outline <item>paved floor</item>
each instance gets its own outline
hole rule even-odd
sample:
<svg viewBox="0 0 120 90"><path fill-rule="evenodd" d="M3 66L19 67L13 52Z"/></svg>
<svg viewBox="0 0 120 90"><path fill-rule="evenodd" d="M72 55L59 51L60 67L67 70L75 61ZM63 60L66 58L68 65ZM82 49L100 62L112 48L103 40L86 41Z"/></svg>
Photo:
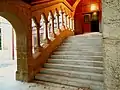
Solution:
<svg viewBox="0 0 120 90"><path fill-rule="evenodd" d="M12 60L6 61L6 60L4 61L0 61L0 90L82 90L84 89L80 89L73 87L72 87L61 85L54 84L48 83L50 84L45 84L41 82L41 84L29 83L22 82L18 81L15 80L16 63L16 61Z"/></svg>

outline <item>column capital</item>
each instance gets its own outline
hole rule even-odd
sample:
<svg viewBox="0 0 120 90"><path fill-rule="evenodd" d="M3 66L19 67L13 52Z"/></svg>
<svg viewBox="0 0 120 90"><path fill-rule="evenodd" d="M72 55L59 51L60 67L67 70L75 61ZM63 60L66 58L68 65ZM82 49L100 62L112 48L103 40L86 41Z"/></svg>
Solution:
<svg viewBox="0 0 120 90"><path fill-rule="evenodd" d="M61 14L64 14L63 10L62 12L61 10Z"/></svg>

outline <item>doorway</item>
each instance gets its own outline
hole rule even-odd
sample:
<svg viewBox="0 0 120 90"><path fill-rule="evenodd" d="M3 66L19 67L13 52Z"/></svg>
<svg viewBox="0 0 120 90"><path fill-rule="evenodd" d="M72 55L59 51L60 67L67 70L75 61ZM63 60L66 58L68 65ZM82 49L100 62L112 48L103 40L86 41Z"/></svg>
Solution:
<svg viewBox="0 0 120 90"><path fill-rule="evenodd" d="M91 19L91 32L99 32L99 13L97 12L93 12L91 16L92 16Z"/></svg>

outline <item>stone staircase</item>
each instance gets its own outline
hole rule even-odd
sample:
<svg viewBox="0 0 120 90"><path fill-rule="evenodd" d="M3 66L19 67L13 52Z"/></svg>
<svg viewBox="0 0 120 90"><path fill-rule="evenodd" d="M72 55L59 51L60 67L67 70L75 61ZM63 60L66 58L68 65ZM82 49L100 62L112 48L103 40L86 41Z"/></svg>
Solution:
<svg viewBox="0 0 120 90"><path fill-rule="evenodd" d="M72 36L65 40L59 48L52 54L47 63L44 64L44 68L40 71L40 73L35 76L35 79L39 81L50 82L65 85L76 87L89 88L92 90L104 90L104 85L103 80L104 82L103 73L103 69L104 71L103 65L102 46L102 35L99 33L91 33L87 34L74 36Z"/></svg>

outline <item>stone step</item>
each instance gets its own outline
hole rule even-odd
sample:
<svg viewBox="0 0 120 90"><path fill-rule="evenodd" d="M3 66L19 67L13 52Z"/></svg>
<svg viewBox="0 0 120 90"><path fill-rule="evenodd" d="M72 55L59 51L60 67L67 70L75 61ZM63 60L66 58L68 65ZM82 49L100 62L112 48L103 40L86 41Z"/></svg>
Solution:
<svg viewBox="0 0 120 90"><path fill-rule="evenodd" d="M84 43L89 43L87 42L92 43L90 42L97 43L101 43L103 41L100 39L73 39L69 40L71 39L67 39L63 41L66 42L77 42L75 43L79 42Z"/></svg>
<svg viewBox="0 0 120 90"><path fill-rule="evenodd" d="M49 58L48 63L61 64L75 65L79 65L88 66L101 67L103 67L103 61L98 61L84 60L72 60L68 59L70 60L64 59L50 59Z"/></svg>
<svg viewBox="0 0 120 90"><path fill-rule="evenodd" d="M61 47L66 48L74 48L78 47L76 48L80 47L78 48L90 48L88 49L92 48L96 48L94 49L98 48L102 49L104 47L99 45L100 46L95 46L83 45L85 46L81 45L82 46L78 45L74 45L77 46L75 47L69 45L62 45L58 47L63 48Z"/></svg>
<svg viewBox="0 0 120 90"><path fill-rule="evenodd" d="M97 38L97 36L93 37L83 37L79 36L81 37L78 37L74 36L76 37L72 36L74 37L69 37L66 39L64 40L102 40L103 37L98 36Z"/></svg>
<svg viewBox="0 0 120 90"><path fill-rule="evenodd" d="M103 74L99 74L86 72L79 72L68 70L54 69L42 68L44 69L41 69L40 73L45 74L51 74L55 75L68 77L82 79L92 80L99 81L103 81L104 79L103 78Z"/></svg>
<svg viewBox="0 0 120 90"><path fill-rule="evenodd" d="M97 46L102 46L102 44L100 43L84 43L80 42L74 43L68 42L64 42L60 45L69 46L74 46L72 47L77 46L94 46L92 47Z"/></svg>
<svg viewBox="0 0 120 90"><path fill-rule="evenodd" d="M51 57L49 58L54 59L67 59L80 60L92 60L90 59L94 60L98 61L96 60L100 61L104 59L103 58L102 56L87 56L73 55L51 55Z"/></svg>
<svg viewBox="0 0 120 90"><path fill-rule="evenodd" d="M102 74L104 69L103 67L97 67L87 66L73 65L60 64L46 63L44 65L45 68L52 68L59 69L68 70L82 72L86 72L97 73Z"/></svg>
<svg viewBox="0 0 120 90"><path fill-rule="evenodd" d="M102 36L100 35L94 35L90 36L89 34L89 36L81 35L73 35L75 36L71 36L67 39L75 39L73 38L80 39L85 39L83 38L90 39L97 39L95 38L99 39L102 39Z"/></svg>
<svg viewBox="0 0 120 90"><path fill-rule="evenodd" d="M91 40L87 39L89 40L85 39L78 40L80 39L75 39L73 40L64 40L63 44L64 43L68 43L66 42L73 43L73 42L80 43L86 43L90 44L88 43L93 44L99 44L97 43L101 44L102 40L97 39L93 40L95 39Z"/></svg>
<svg viewBox="0 0 120 90"><path fill-rule="evenodd" d="M84 51L88 52L86 51L97 52L102 52L102 50L92 49L86 49L74 48L59 48L55 50L58 51L79 51L83 52L81 51L86 52Z"/></svg>
<svg viewBox="0 0 120 90"><path fill-rule="evenodd" d="M94 52L86 51L88 52L84 51L80 52L82 51L56 51L52 53L54 54L52 55L74 55L87 56L85 55L90 56L102 56L103 54L104 53L98 52Z"/></svg>
<svg viewBox="0 0 120 90"><path fill-rule="evenodd" d="M62 50L60 49L65 50L90 50L101 51L102 49L102 47L96 47L94 46L90 47L78 46L72 47L74 46L61 46L57 49Z"/></svg>
<svg viewBox="0 0 120 90"><path fill-rule="evenodd" d="M72 78L60 76L45 74L39 74L35 76L35 79L45 81L57 83L62 84L73 86L80 87L87 87L92 89L93 90L104 90L103 85L103 83L102 82L94 81L87 80L75 78Z"/></svg>

